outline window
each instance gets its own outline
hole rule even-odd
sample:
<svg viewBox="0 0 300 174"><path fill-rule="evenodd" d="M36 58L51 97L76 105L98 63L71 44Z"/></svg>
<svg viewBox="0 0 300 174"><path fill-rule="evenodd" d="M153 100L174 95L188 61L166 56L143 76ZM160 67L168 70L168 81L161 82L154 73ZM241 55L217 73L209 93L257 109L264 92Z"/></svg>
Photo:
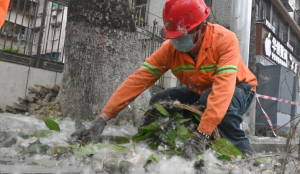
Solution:
<svg viewBox="0 0 300 174"><path fill-rule="evenodd" d="M270 23L270 17L271 5L271 1L269 0L262 0L261 3L261 20L265 19L269 21Z"/></svg>
<svg viewBox="0 0 300 174"><path fill-rule="evenodd" d="M143 5L147 4L147 0L137 0L136 3L137 6L142 5Z"/></svg>
<svg viewBox="0 0 300 174"><path fill-rule="evenodd" d="M294 33L294 30L291 29L290 36L290 41L289 39L290 44L293 48L293 53L297 56L299 57L300 55L300 39L297 35L295 31Z"/></svg>
<svg viewBox="0 0 300 174"><path fill-rule="evenodd" d="M56 28L53 33L53 40L58 40L59 38L60 32L60 28Z"/></svg>
<svg viewBox="0 0 300 174"><path fill-rule="evenodd" d="M1 29L1 34L6 35L9 37L14 38L18 40L27 41L27 40L30 35L31 31L32 30L24 26L19 25L9 22L5 21L5 22Z"/></svg>
<svg viewBox="0 0 300 174"><path fill-rule="evenodd" d="M34 33L33 40L33 44L36 44L37 43L36 40L37 33Z"/></svg>
<svg viewBox="0 0 300 174"><path fill-rule="evenodd" d="M36 3L32 1L28 0L24 1L26 0L11 0L10 3L10 8L13 10L15 10L21 13L25 12L23 13L27 14L29 13L33 14L34 10L36 7Z"/></svg>
<svg viewBox="0 0 300 174"><path fill-rule="evenodd" d="M147 4L142 4L144 5L137 5L135 11L135 19L136 25L140 26L144 26L146 23L146 12Z"/></svg>
<svg viewBox="0 0 300 174"><path fill-rule="evenodd" d="M255 5L255 15L256 21L259 20L259 2L260 1L256 0Z"/></svg>
<svg viewBox="0 0 300 174"><path fill-rule="evenodd" d="M276 36L278 36L282 42L287 42L288 40L288 28L289 24L288 23L281 14L276 8L275 6L273 9L272 20L273 18L272 23L275 28L275 32Z"/></svg>
<svg viewBox="0 0 300 174"><path fill-rule="evenodd" d="M53 53L49 53L43 54L41 56L42 59L48 59L46 60L56 61L59 57L60 53L54 52Z"/></svg>

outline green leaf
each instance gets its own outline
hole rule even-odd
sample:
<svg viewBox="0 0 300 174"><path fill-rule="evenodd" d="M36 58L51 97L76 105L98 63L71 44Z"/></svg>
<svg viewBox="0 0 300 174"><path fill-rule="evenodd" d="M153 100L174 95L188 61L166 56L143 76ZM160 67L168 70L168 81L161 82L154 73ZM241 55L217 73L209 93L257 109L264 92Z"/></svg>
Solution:
<svg viewBox="0 0 300 174"><path fill-rule="evenodd" d="M49 129L51 130L60 131L60 128L58 124L54 121L51 119L48 118L44 119L44 122Z"/></svg>
<svg viewBox="0 0 300 174"><path fill-rule="evenodd" d="M153 150L157 150L158 148L158 147L155 142L150 142L149 144L148 142L148 147Z"/></svg>
<svg viewBox="0 0 300 174"><path fill-rule="evenodd" d="M151 132L147 132L146 134L139 136L135 136L131 139L135 142L139 142L145 140L150 137L153 133Z"/></svg>
<svg viewBox="0 0 300 174"><path fill-rule="evenodd" d="M136 144L133 142L132 141L133 147L134 150L136 148Z"/></svg>
<svg viewBox="0 0 300 174"><path fill-rule="evenodd" d="M47 130L42 130L35 132L33 135L33 136L38 137L46 137L50 135L51 133L51 131Z"/></svg>
<svg viewBox="0 0 300 174"><path fill-rule="evenodd" d="M195 154L195 156L199 156L203 154L203 152L198 152L200 153Z"/></svg>
<svg viewBox="0 0 300 174"><path fill-rule="evenodd" d="M80 120L78 119L76 119L75 122L75 130L81 129L83 126L84 128L84 126Z"/></svg>
<svg viewBox="0 0 300 174"><path fill-rule="evenodd" d="M193 114L195 118L199 121L201 120L200 116L196 114Z"/></svg>
<svg viewBox="0 0 300 174"><path fill-rule="evenodd" d="M162 136L164 137L171 147L172 146L174 148L176 148L175 141L177 134L176 130L170 129L172 130L170 130L167 132L163 132Z"/></svg>
<svg viewBox="0 0 300 174"><path fill-rule="evenodd" d="M46 145L41 144L39 140L35 141L35 142L30 144L27 148L21 151L20 153L24 155L30 153L30 154L37 153L41 154L42 153L46 152L50 147Z"/></svg>
<svg viewBox="0 0 300 174"><path fill-rule="evenodd" d="M153 153L150 157L151 161L155 162L159 162L158 161L154 156L154 155Z"/></svg>
<svg viewBox="0 0 300 174"><path fill-rule="evenodd" d="M71 145L69 146L73 149L74 153L75 156L80 157L86 155L94 155L99 153L99 150L104 149L104 148L107 149L120 152L123 153L128 153L129 151L129 149L128 148L114 145L108 144L96 143L98 144L89 144L84 147L82 147L78 150L76 146L77 145Z"/></svg>
<svg viewBox="0 0 300 174"><path fill-rule="evenodd" d="M115 142L118 144L123 144L131 142L130 141L130 139L125 137L115 137Z"/></svg>
<svg viewBox="0 0 300 174"><path fill-rule="evenodd" d="M268 158L262 157L258 158L255 159L255 160L260 163L266 163L267 159Z"/></svg>
<svg viewBox="0 0 300 174"><path fill-rule="evenodd" d="M62 146L55 146L53 147L52 148L52 154L54 155L55 154L60 155L68 153L68 147Z"/></svg>
<svg viewBox="0 0 300 174"><path fill-rule="evenodd" d="M159 129L159 125L158 127L159 122L157 121L156 121L152 123L148 126L139 127L139 129L150 131L151 131Z"/></svg>
<svg viewBox="0 0 300 174"><path fill-rule="evenodd" d="M210 142L209 145L220 155L224 155L228 156L232 158L236 156L242 156L240 157L245 158L245 156L239 151L237 147L232 144L229 140L222 138L220 138Z"/></svg>
<svg viewBox="0 0 300 174"><path fill-rule="evenodd" d="M177 122L181 124L182 123L183 123L187 122L193 119L191 118L187 118L189 119L182 119Z"/></svg>
<svg viewBox="0 0 300 174"><path fill-rule="evenodd" d="M222 161L232 161L231 157L230 157L226 155L220 155L222 156L218 156L217 160L218 159Z"/></svg>
<svg viewBox="0 0 300 174"><path fill-rule="evenodd" d="M161 151L162 154L166 155L170 155L171 156L176 155L180 156L184 154L183 153L182 151L170 150L164 150L166 151Z"/></svg>
<svg viewBox="0 0 300 174"><path fill-rule="evenodd" d="M187 140L192 134L193 133L189 131L185 126L181 125L180 125L176 127L178 137L183 140Z"/></svg>
<svg viewBox="0 0 300 174"><path fill-rule="evenodd" d="M177 134L176 130L172 129L167 132L167 136L170 140L175 141Z"/></svg>
<svg viewBox="0 0 300 174"><path fill-rule="evenodd" d="M198 169L204 166L204 161L205 160L201 159L200 160L195 162L194 164L194 168Z"/></svg>
<svg viewBox="0 0 300 174"><path fill-rule="evenodd" d="M51 119L55 120L59 117L57 115L53 115L53 118Z"/></svg>
<svg viewBox="0 0 300 174"><path fill-rule="evenodd" d="M59 161L51 160L35 160L32 162L43 166L50 167L56 166L59 162L60 163Z"/></svg>
<svg viewBox="0 0 300 174"><path fill-rule="evenodd" d="M27 139L31 137L31 135L22 135L23 140L24 139Z"/></svg>
<svg viewBox="0 0 300 174"><path fill-rule="evenodd" d="M51 131L47 130L40 130L31 135L23 135L21 136L25 139L27 139L31 137L46 137L50 135L51 133Z"/></svg>
<svg viewBox="0 0 300 174"><path fill-rule="evenodd" d="M158 104L154 104L154 105L159 112L164 115L168 117L170 117L170 114L166 111L162 105Z"/></svg>
<svg viewBox="0 0 300 174"><path fill-rule="evenodd" d="M182 118L182 114L177 112L176 111L173 115L173 120L176 120L178 118Z"/></svg>

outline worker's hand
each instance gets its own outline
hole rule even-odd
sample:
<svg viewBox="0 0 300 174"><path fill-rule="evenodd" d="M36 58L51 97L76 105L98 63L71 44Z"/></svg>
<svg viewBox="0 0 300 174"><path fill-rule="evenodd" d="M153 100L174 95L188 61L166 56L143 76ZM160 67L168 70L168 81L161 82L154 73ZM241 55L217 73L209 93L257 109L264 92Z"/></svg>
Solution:
<svg viewBox="0 0 300 174"><path fill-rule="evenodd" d="M78 130L71 134L71 140L73 141L80 140L86 143L90 141L95 141L99 140L99 138L104 129L104 128L107 124L106 119L101 116L94 120L89 128L82 128Z"/></svg>
<svg viewBox="0 0 300 174"><path fill-rule="evenodd" d="M190 138L185 142L184 147L184 156L187 158L191 158L197 154L197 153L204 152L207 146L207 142L210 138L210 136L200 131L196 130Z"/></svg>

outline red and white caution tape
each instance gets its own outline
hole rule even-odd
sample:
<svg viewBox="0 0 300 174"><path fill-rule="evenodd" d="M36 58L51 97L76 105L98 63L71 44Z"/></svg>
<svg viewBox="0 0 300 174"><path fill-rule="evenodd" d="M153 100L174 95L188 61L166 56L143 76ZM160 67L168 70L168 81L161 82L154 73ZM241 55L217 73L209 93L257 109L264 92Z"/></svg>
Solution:
<svg viewBox="0 0 300 174"><path fill-rule="evenodd" d="M259 100L259 98L256 93L256 98L261 108L261 109L263 112L270 126L275 137L278 137L275 132L274 129L274 128L271 121L269 117L263 109Z"/></svg>
<svg viewBox="0 0 300 174"><path fill-rule="evenodd" d="M300 103L299 102L295 102L291 101L278 98L274 97L272 97L268 96L255 93L256 98L261 108L261 109L263 112L272 130L273 134L277 137L279 137L275 134L274 129L272 123L269 117L263 109L259 100L259 98L261 98L271 100L285 103L289 104L296 105L300 106Z"/></svg>
<svg viewBox="0 0 300 174"><path fill-rule="evenodd" d="M255 96L261 98L271 100L285 103L289 104L296 105L300 106L300 103L291 101L278 98L274 97L272 97L268 96L255 93Z"/></svg>

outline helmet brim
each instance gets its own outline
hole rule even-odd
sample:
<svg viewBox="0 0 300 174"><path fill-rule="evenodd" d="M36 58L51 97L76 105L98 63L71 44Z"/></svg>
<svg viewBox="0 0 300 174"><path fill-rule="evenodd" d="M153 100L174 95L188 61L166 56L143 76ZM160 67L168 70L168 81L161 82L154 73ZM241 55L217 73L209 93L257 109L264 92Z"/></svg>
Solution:
<svg viewBox="0 0 300 174"><path fill-rule="evenodd" d="M169 31L164 27L163 27L160 33L161 37L165 38L166 39L175 39L181 36L182 36L188 32L187 30L181 30L173 31Z"/></svg>
<svg viewBox="0 0 300 174"><path fill-rule="evenodd" d="M173 31L167 30L168 29L164 26L161 31L160 33L161 37L165 38L166 39L175 39L183 35L192 30L198 26L206 20L210 14L211 11L209 7L207 7L206 11L206 15L196 23L191 26L188 27L190 28L187 28L177 29Z"/></svg>

